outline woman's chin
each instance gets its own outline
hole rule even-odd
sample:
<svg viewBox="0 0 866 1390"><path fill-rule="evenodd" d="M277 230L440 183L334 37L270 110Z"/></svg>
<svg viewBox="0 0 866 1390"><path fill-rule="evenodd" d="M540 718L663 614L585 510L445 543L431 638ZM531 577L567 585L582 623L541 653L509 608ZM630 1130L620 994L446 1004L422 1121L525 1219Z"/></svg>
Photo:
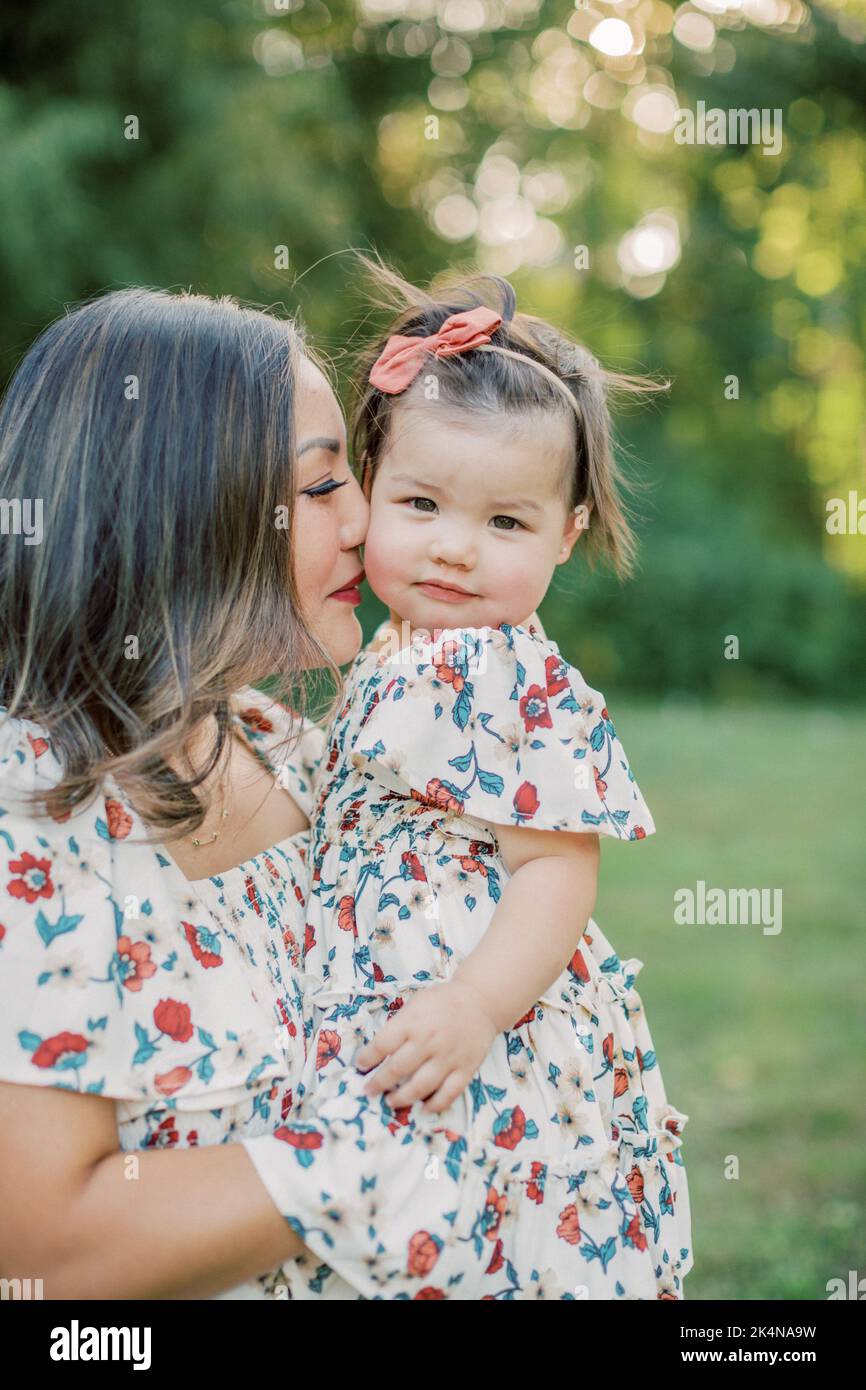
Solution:
<svg viewBox="0 0 866 1390"><path fill-rule="evenodd" d="M353 660L358 655L363 641L363 630L354 610L347 606L346 612L337 619L331 616L328 626L328 631L318 639L336 665L341 666Z"/></svg>

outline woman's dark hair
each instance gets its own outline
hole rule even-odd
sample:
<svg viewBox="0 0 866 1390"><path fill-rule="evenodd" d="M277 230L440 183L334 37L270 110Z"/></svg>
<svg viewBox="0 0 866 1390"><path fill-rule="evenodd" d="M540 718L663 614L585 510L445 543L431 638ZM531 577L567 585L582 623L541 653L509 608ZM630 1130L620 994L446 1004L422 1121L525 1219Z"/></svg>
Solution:
<svg viewBox="0 0 866 1390"><path fill-rule="evenodd" d="M56 819L89 801L106 774L119 777L144 820L173 837L199 828L208 807L195 790L226 757L231 739L230 695L242 686L278 672L291 679L304 668L323 666L340 675L300 617L291 561L294 478L294 397L297 360L306 351L298 326L230 299L136 288L106 294L71 311L41 332L14 374L0 409L0 497L41 503L43 538L35 545L22 536L5 536L0 547L0 703L9 713L45 727L65 771L51 798ZM206 716L216 716L219 740L207 765L186 781L164 761Z"/></svg>
<svg viewBox="0 0 866 1390"><path fill-rule="evenodd" d="M494 309L503 319L488 345L444 358L431 358L429 371L435 373L438 405L493 417L530 411L566 412L574 422L574 454L565 481L567 508L584 505L591 515L587 538L590 561L605 555L622 577L634 569L635 543L622 498L625 483L615 458L608 398L617 392L636 396L669 389L670 382L606 370L589 351L540 318L515 311L516 296L509 282L495 275L447 276L435 281L427 293L411 285L380 260L359 254L359 259L373 287L370 300L393 315L387 330L363 351L355 379L356 404L352 424L354 457L365 485L370 485L387 444L394 410L418 403L425 388L425 371L402 394L385 394L369 383L369 372L391 334L423 338L438 332L447 317L480 305Z"/></svg>

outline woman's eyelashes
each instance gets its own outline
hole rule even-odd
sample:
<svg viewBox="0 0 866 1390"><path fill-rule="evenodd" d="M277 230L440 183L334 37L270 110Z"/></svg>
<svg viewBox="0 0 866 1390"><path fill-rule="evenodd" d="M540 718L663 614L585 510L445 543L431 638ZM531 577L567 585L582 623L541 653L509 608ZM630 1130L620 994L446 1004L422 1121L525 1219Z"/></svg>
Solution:
<svg viewBox="0 0 866 1390"><path fill-rule="evenodd" d="M349 479L339 482L332 480L303 491L303 495L315 498L323 498L329 496L338 489L346 486Z"/></svg>
<svg viewBox="0 0 866 1390"><path fill-rule="evenodd" d="M431 498L414 497L404 500L412 509L431 516L437 509L435 502ZM523 523L513 517L502 515L497 515L490 519L496 529L503 531L512 531L516 529L526 529ZM505 522L505 525L494 525L499 522ZM430 504L421 506L415 504Z"/></svg>

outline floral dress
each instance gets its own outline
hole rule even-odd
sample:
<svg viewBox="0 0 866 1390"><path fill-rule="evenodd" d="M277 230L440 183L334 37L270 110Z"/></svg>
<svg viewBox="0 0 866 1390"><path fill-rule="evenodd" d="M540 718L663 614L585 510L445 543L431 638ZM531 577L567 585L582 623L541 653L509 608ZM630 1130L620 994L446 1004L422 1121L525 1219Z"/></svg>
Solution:
<svg viewBox="0 0 866 1390"><path fill-rule="evenodd" d="M592 833L631 843L655 830L601 695L536 630L504 625L419 636L400 654L362 652L349 673L343 705L331 726L313 820L304 955L308 1044L303 1096L282 1135L306 1171L315 1176L324 1139L340 1135L345 1167L321 1163L320 1207L292 1223L316 1253L286 1266L293 1298L324 1298L366 1297L560 1300L683 1298L683 1277L692 1266L688 1192L680 1139L687 1117L669 1104L635 981L643 962L620 958L592 918L568 966L539 1000L496 1041L465 1092L438 1116L412 1105L392 1112L383 1096L366 1099L353 1055L417 990L448 979L485 933L509 876L496 841L496 823ZM371 1238L346 1262L338 1235L365 1214ZM281 1178L265 1164L260 1170L278 1202Z"/></svg>
<svg viewBox="0 0 866 1390"><path fill-rule="evenodd" d="M165 849L141 842L148 832L116 784L109 781L105 795L64 821L35 816L20 800L20 792L49 789L61 773L48 736L38 725L0 714L0 1080L53 1087L114 1098L120 1148L127 1153L269 1137L292 1110L306 1059L300 968L307 876L307 830L213 879L188 881ZM292 720L285 708L248 686L232 700L235 726L261 758L281 769L281 783L308 816L312 808L312 779L323 745L322 731L307 721L286 754ZM281 1297L279 1270L220 1296L232 1298Z"/></svg>

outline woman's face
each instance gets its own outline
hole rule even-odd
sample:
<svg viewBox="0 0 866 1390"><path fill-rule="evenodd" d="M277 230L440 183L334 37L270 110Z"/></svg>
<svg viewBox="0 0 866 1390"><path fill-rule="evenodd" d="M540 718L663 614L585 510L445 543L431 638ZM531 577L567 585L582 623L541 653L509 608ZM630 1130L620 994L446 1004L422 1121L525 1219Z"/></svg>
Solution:
<svg viewBox="0 0 866 1390"><path fill-rule="evenodd" d="M340 407L324 375L310 360L301 357L297 372L295 414L296 442L296 490L293 547L294 568L302 615L309 628L338 666L352 660L361 646L362 631L354 610L362 599L358 588L364 576L359 549L365 538L370 508L348 464L345 425Z"/></svg>

